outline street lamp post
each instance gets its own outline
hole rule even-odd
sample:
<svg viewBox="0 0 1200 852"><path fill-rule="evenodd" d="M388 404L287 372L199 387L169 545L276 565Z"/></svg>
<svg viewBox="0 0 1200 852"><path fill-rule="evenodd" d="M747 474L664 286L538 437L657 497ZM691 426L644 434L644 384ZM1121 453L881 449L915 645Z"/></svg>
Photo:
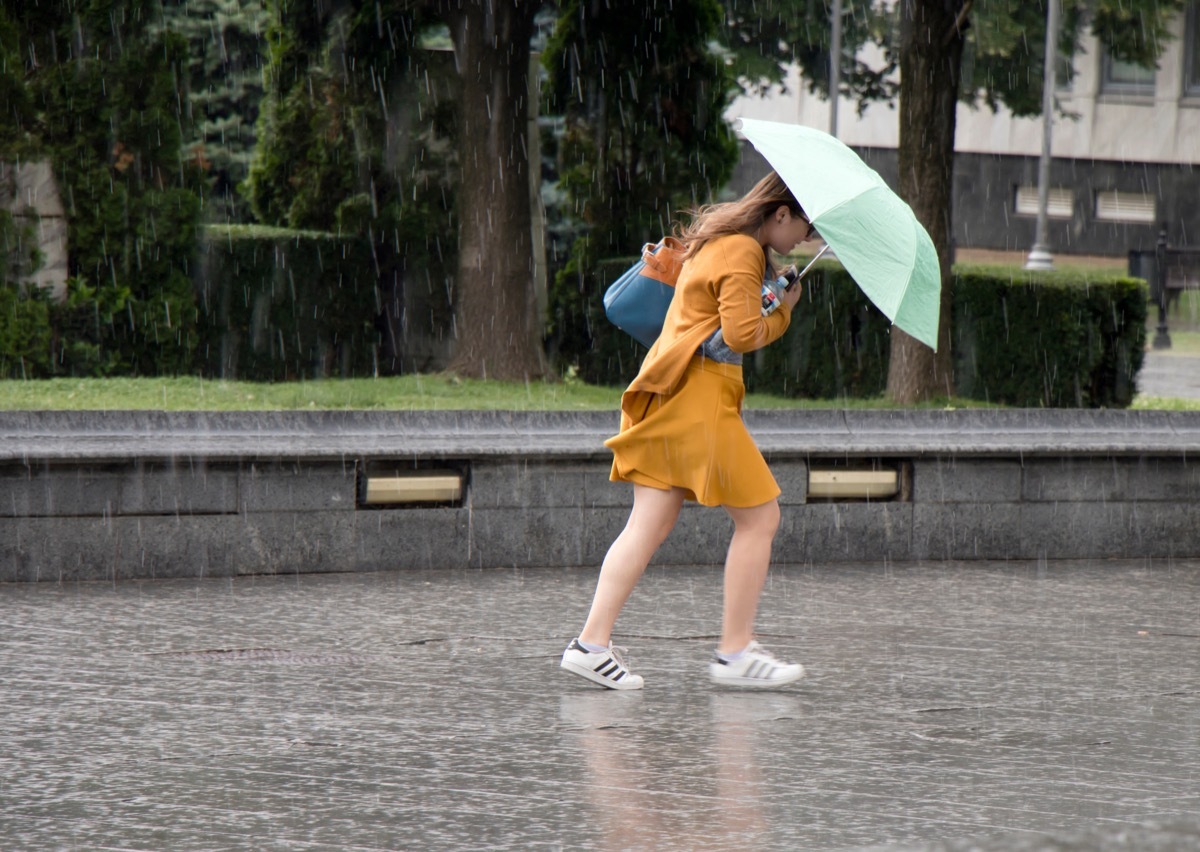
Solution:
<svg viewBox="0 0 1200 852"><path fill-rule="evenodd" d="M1053 261L1048 242L1048 202L1051 156L1054 98L1056 86L1057 47L1059 21L1060 0L1048 0L1042 111L1043 132L1042 147L1038 171L1038 205L1036 231L1034 244L1028 256L1025 268L1032 270L1053 270Z"/></svg>
<svg viewBox="0 0 1200 852"><path fill-rule="evenodd" d="M842 19L842 0L833 0L831 11L831 37L829 94L831 111L829 133L836 138L838 134L838 95L840 88L841 63Z"/></svg>

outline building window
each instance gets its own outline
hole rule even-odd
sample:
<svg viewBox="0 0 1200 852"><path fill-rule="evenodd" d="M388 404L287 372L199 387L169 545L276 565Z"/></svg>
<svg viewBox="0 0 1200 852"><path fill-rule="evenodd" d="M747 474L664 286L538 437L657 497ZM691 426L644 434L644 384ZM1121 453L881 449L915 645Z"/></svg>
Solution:
<svg viewBox="0 0 1200 852"><path fill-rule="evenodd" d="M1074 203L1073 192L1070 188L1050 188L1048 192L1047 207L1047 214L1048 218L1072 219ZM1034 186L1021 186L1016 188L1014 203L1014 214L1019 215L1036 216L1038 212L1038 188Z"/></svg>
<svg viewBox="0 0 1200 852"><path fill-rule="evenodd" d="M1120 191L1097 191L1095 199L1095 216L1096 220L1143 224L1152 224L1156 221L1155 210L1155 196L1147 193Z"/></svg>
<svg viewBox="0 0 1200 852"><path fill-rule="evenodd" d="M1184 67L1183 91L1186 96L1200 97L1200 2L1193 2L1188 5L1185 19L1186 23L1184 51L1185 62Z"/></svg>
<svg viewBox="0 0 1200 852"><path fill-rule="evenodd" d="M1111 56L1107 50L1103 50L1101 63L1102 67L1101 85L1103 93L1134 95L1154 95L1156 67L1147 68L1132 62L1117 59Z"/></svg>

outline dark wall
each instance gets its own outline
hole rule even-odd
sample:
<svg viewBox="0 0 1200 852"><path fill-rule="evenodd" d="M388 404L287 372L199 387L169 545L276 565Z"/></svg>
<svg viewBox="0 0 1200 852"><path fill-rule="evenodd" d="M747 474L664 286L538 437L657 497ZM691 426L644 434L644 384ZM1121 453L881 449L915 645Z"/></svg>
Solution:
<svg viewBox="0 0 1200 852"><path fill-rule="evenodd" d="M1073 219L1049 219L1049 247L1052 253L1105 255L1124 257L1130 249L1153 250L1162 221L1167 223L1169 244L1180 247L1200 247L1200 170L1191 165L1135 163L1089 160L1055 159L1051 162L1050 186L1074 188L1075 206ZM1037 186L1038 158L959 152L955 157L953 230L956 247L1026 251L1033 246L1037 217L1015 214L1014 203L1017 186ZM1129 224L1095 220L1095 193L1112 190L1156 194L1156 224ZM729 189L733 195L744 193L769 168L761 156L746 144ZM856 150L894 189L897 185L897 153L894 149L866 148Z"/></svg>

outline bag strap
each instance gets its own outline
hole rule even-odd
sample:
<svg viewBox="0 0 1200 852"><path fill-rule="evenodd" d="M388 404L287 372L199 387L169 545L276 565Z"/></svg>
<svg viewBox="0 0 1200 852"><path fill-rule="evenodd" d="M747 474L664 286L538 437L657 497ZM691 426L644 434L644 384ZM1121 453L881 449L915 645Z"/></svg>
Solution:
<svg viewBox="0 0 1200 852"><path fill-rule="evenodd" d="M641 274L670 286L675 286L682 264L682 256L686 249L685 244L675 237L666 236L657 244L648 243L643 246L642 256L645 266Z"/></svg>

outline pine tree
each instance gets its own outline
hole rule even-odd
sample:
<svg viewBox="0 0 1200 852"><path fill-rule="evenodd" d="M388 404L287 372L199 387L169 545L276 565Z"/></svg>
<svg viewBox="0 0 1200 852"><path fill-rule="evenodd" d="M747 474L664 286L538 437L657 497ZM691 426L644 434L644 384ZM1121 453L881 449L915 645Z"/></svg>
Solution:
<svg viewBox="0 0 1200 852"><path fill-rule="evenodd" d="M187 82L189 108L184 117L184 153L208 175L207 215L210 220L240 222L253 218L243 187L254 155L257 119L264 91L263 74L266 57L266 37L269 15L263 0L165 0L162 26L185 37L188 47Z"/></svg>

